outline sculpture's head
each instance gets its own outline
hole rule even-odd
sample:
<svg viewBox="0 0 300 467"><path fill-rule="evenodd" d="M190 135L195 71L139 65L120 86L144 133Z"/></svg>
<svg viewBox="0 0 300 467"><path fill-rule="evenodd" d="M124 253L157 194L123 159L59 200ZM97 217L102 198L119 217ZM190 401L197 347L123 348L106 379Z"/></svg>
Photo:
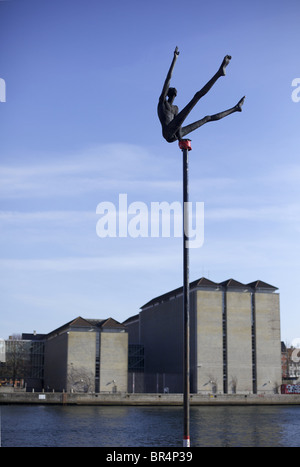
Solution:
<svg viewBox="0 0 300 467"><path fill-rule="evenodd" d="M176 88L174 88L170 87L167 94L169 101L173 102L173 101L177 95L177 91Z"/></svg>

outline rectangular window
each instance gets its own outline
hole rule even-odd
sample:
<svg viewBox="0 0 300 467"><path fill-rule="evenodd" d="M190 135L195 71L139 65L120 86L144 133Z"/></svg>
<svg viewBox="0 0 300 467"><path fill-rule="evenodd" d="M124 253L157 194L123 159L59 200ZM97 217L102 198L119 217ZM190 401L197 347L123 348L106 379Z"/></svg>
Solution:
<svg viewBox="0 0 300 467"><path fill-rule="evenodd" d="M223 390L224 394L228 394L228 374L227 353L227 308L226 291L224 291L223 294L222 312L223 340Z"/></svg>
<svg viewBox="0 0 300 467"><path fill-rule="evenodd" d="M255 294L251 292L251 332L252 354L252 383L253 393L256 394L257 392L257 372L256 351L256 323L255 302Z"/></svg>
<svg viewBox="0 0 300 467"><path fill-rule="evenodd" d="M100 332L96 332L96 346L95 365L95 392L98 393L100 389Z"/></svg>

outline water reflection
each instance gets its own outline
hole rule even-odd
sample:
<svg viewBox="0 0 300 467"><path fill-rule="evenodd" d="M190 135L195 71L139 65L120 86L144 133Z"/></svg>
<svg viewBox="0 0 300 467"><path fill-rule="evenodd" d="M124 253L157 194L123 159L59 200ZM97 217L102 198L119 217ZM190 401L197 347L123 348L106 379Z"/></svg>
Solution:
<svg viewBox="0 0 300 467"><path fill-rule="evenodd" d="M112 407L90 406L84 407L62 406L1 406L1 436L2 446L35 446L69 446L130 447L182 447L183 409L178 407ZM213 407L209 407L191 407L191 416L190 425L192 447L272 447L279 446L300 447L300 406L282 407Z"/></svg>
<svg viewBox="0 0 300 467"><path fill-rule="evenodd" d="M283 430L282 415L282 411L280 407L210 407L205 408L198 408L192 411L192 423L193 429L194 445L201 446L242 447L248 447L253 446L257 447L280 446L283 442L282 436ZM291 414L292 418L296 417L296 411ZM299 407L297 411L299 415Z"/></svg>

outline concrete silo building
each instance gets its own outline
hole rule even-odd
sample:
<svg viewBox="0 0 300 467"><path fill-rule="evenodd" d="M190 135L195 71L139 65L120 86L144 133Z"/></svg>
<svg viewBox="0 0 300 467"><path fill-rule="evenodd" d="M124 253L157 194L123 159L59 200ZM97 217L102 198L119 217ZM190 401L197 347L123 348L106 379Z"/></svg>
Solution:
<svg viewBox="0 0 300 467"><path fill-rule="evenodd" d="M245 285L232 279L219 283L203 278L190 283L190 385L192 393L217 393L221 394L232 393L276 393L281 383L281 353L279 296L277 288L259 280ZM144 345L144 392L182 392L183 342L183 294L182 287L153 299L141 307L141 312L122 323L128 328L130 344Z"/></svg>
<svg viewBox="0 0 300 467"><path fill-rule="evenodd" d="M128 370L128 333L124 325L111 318L105 319L85 319L80 316L56 329L45 336L45 388L49 390L83 392L127 392Z"/></svg>

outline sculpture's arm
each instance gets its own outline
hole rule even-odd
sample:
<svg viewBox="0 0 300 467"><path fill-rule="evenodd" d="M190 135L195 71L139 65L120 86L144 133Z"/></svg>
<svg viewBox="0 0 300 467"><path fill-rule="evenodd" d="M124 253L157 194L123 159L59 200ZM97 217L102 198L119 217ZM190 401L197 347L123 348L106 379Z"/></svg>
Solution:
<svg viewBox="0 0 300 467"><path fill-rule="evenodd" d="M160 99L163 100L166 98L170 85L170 83L173 71L179 52L178 47L176 47L174 53L173 59L164 84L163 89L161 94Z"/></svg>

